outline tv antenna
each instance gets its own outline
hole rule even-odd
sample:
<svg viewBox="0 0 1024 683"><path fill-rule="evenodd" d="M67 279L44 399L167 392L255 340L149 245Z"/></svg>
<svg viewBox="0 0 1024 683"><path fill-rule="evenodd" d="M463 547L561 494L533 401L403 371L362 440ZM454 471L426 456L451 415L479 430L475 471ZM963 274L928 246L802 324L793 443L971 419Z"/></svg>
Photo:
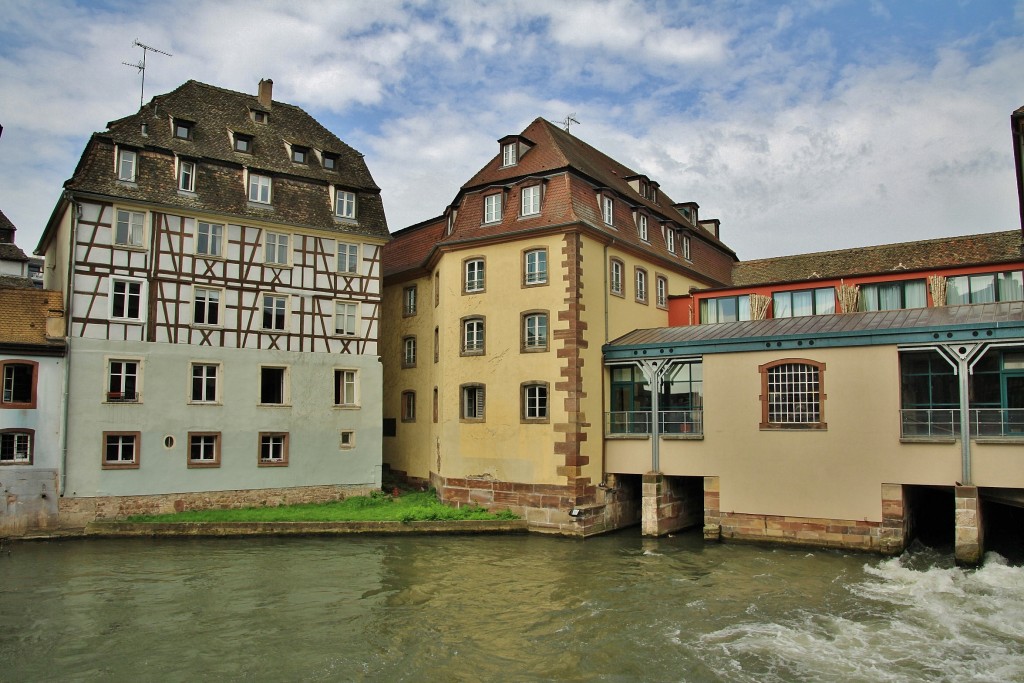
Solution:
<svg viewBox="0 0 1024 683"><path fill-rule="evenodd" d="M122 62L123 65L135 68L141 73L140 104L140 110L143 105L144 95L144 89L146 62L146 58L147 52L151 51L171 57L171 54L150 46L143 44L137 38L132 45L135 47L139 47L143 49L143 58L137 63Z"/></svg>
<svg viewBox="0 0 1024 683"><path fill-rule="evenodd" d="M574 123L580 126L580 122L575 118L576 114L572 113L567 116L565 120L562 121L562 124L566 132L570 132L570 125Z"/></svg>

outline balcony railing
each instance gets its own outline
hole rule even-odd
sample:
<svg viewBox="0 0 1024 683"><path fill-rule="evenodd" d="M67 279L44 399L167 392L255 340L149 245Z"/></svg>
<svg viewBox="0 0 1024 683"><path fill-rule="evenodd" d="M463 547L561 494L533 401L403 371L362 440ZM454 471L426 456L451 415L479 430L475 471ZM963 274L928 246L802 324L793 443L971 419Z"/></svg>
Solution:
<svg viewBox="0 0 1024 683"><path fill-rule="evenodd" d="M960 409L902 409L901 414L901 438L951 438L960 436ZM1024 437L1024 409L980 408L970 410L970 429L972 437Z"/></svg>
<svg viewBox="0 0 1024 683"><path fill-rule="evenodd" d="M702 410L670 410L659 412L659 432L664 435L685 434L694 434L698 435L703 433ZM606 414L606 423L608 427L608 433L613 435L626 434L647 435L651 433L651 411L613 411Z"/></svg>

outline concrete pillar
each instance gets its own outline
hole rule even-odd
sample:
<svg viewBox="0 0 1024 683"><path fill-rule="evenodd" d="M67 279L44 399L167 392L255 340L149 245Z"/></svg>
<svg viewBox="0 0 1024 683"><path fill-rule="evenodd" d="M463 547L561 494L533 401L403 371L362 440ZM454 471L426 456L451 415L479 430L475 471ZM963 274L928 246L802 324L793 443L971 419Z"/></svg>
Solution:
<svg viewBox="0 0 1024 683"><path fill-rule="evenodd" d="M983 552L983 537L981 507L977 486L955 486L955 544L954 553L956 564L965 565L977 565L981 563Z"/></svg>
<svg viewBox="0 0 1024 683"><path fill-rule="evenodd" d="M660 536L700 524L703 516L702 487L699 479L691 477L667 477L657 472L650 472L643 476L642 509L642 534L649 536Z"/></svg>

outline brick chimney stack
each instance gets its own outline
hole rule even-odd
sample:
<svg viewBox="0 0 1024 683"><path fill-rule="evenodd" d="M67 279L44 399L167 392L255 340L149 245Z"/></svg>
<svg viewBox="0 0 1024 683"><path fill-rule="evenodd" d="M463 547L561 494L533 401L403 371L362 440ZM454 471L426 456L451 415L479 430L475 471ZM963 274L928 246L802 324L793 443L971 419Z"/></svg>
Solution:
<svg viewBox="0 0 1024 683"><path fill-rule="evenodd" d="M272 97L273 81L270 79L261 79L259 83L258 96L258 100L263 107L270 109L272 104Z"/></svg>

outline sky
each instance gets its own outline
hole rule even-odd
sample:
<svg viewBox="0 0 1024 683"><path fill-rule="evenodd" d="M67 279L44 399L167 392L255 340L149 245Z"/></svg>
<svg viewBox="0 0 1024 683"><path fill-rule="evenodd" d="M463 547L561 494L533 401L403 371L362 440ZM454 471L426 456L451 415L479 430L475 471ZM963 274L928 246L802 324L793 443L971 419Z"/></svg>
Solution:
<svg viewBox="0 0 1024 683"><path fill-rule="evenodd" d="M364 156L381 191L391 231L440 215L468 179L498 152L497 138L520 132L538 116L558 123L574 115L571 133L658 183L675 202L697 201L701 218L720 218L722 239L744 260L765 257L1020 228L1009 125L1010 112L1024 105L1024 0L838 0L683 2L622 0L404 1L275 1L0 0L0 208L17 227L17 244L31 252L91 133L139 109L140 81L136 40L174 55L147 54L145 101L191 79L255 95L260 78L274 79L274 99L300 106Z"/></svg>

